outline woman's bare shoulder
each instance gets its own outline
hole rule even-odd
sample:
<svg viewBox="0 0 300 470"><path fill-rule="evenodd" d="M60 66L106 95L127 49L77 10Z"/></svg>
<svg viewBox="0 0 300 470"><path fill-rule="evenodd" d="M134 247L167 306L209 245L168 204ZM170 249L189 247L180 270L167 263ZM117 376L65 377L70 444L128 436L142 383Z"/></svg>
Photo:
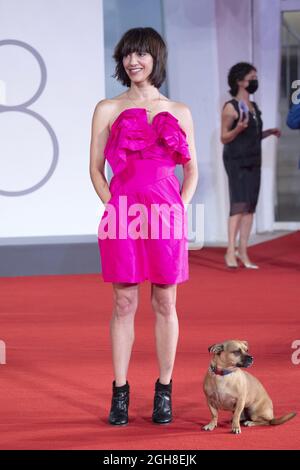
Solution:
<svg viewBox="0 0 300 470"><path fill-rule="evenodd" d="M100 118L105 120L109 128L116 115L117 115L123 110L125 98L123 93L119 95L110 99L106 98L101 100L96 104L95 109L95 115L100 117Z"/></svg>
<svg viewBox="0 0 300 470"><path fill-rule="evenodd" d="M232 102L229 101L224 104L222 111L222 113L224 116L228 116L236 118L238 117L238 114Z"/></svg>
<svg viewBox="0 0 300 470"><path fill-rule="evenodd" d="M194 126L193 121L192 113L188 105L182 102L172 100L168 100L168 108L165 109L168 111L178 120L181 127L188 135L192 135Z"/></svg>
<svg viewBox="0 0 300 470"><path fill-rule="evenodd" d="M189 106L182 102L171 100L167 100L166 103L168 107L168 109L167 110L180 120L181 119L182 120L191 119L191 111L189 107Z"/></svg>
<svg viewBox="0 0 300 470"><path fill-rule="evenodd" d="M107 112L112 111L118 108L118 107L122 107L122 102L124 102L124 93L122 93L122 94L112 98L106 98L101 100L96 104L95 109L98 111L103 111Z"/></svg>

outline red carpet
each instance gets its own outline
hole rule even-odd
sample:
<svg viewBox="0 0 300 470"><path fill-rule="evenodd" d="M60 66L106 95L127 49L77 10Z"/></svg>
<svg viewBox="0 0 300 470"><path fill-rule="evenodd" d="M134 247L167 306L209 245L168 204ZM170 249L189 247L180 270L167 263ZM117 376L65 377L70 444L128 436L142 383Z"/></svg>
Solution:
<svg viewBox="0 0 300 470"><path fill-rule="evenodd" d="M104 284L100 275L84 275L2 278L0 282L1 321L0 336L7 346L7 365L0 365L0 449L300 449L300 415L282 426L272 427L242 428L242 435L230 435L230 414L222 411L218 429L211 433L201 432L201 426L209 421L209 413L202 390L202 381L209 362L207 348L210 344L230 338L247 339L255 361L250 371L261 380L273 399L276 415L299 409L300 367L291 363L291 343L300 337L300 232L290 235L250 248L251 257L262 267L258 272L244 269L230 271L223 266L223 249L206 249L190 252L190 281L178 286L178 311L181 333L174 375L174 422L166 426L158 426L151 423L153 391L157 370L153 333L154 324L150 304L150 285L147 281L140 286L140 304L136 322L136 341L129 373L131 388L130 425L124 428L114 428L105 423L110 403L112 375L109 336L109 321L112 307L111 284Z"/></svg>

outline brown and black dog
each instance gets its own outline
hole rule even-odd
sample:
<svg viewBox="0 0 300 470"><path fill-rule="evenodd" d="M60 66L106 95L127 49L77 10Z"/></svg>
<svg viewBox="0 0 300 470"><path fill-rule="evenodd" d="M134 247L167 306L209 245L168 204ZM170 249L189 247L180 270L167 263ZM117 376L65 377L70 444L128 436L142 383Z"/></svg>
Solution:
<svg viewBox="0 0 300 470"><path fill-rule="evenodd" d="M232 432L236 434L241 433L240 421L246 426L267 425L275 425L282 424L294 417L296 413L290 413L279 418L274 418L273 409L273 404L271 399L262 385L255 377L248 373L241 370L242 366L246 368L252 365L253 361L253 357L248 354L248 342L239 340L229 340L222 343L212 345L208 349L213 356L210 366L204 380L204 391L212 417L210 423L202 427L206 431L211 431L217 427L218 415L218 409L233 411Z"/></svg>

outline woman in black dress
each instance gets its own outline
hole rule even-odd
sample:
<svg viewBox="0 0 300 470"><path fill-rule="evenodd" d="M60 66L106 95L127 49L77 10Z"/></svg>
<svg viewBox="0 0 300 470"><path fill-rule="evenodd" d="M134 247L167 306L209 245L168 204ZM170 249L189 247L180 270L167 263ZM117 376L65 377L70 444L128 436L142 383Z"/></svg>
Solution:
<svg viewBox="0 0 300 470"><path fill-rule="evenodd" d="M247 268L258 269L257 265L251 263L247 253L247 248L260 188L261 160L261 140L271 135L280 136L280 131L276 128L263 131L261 113L256 103L250 100L250 95L256 92L258 87L257 70L253 65L246 63L238 63L231 68L228 75L228 83L230 87L230 93L233 98L224 104L222 115L222 123L221 140L224 145L223 159L229 183L230 205L230 212L228 226L228 247L225 256L226 266L234 268L238 267L237 257ZM239 249L235 248L236 238L239 233Z"/></svg>

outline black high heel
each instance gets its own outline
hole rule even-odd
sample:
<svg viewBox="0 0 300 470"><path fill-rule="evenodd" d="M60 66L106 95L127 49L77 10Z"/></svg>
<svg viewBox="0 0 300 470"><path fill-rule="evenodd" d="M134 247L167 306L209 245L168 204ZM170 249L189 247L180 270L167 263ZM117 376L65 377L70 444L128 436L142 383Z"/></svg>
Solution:
<svg viewBox="0 0 300 470"><path fill-rule="evenodd" d="M109 424L116 425L120 426L128 424L128 418L129 396L129 391L130 389L128 381L124 386L116 387L114 380L113 383L113 393L112 397L111 408L109 416Z"/></svg>
<svg viewBox="0 0 300 470"><path fill-rule="evenodd" d="M168 385L164 385L160 383L158 379L155 385L155 392L153 409L152 420L154 423L161 424L166 424L171 422L173 418L172 413L172 379Z"/></svg>

